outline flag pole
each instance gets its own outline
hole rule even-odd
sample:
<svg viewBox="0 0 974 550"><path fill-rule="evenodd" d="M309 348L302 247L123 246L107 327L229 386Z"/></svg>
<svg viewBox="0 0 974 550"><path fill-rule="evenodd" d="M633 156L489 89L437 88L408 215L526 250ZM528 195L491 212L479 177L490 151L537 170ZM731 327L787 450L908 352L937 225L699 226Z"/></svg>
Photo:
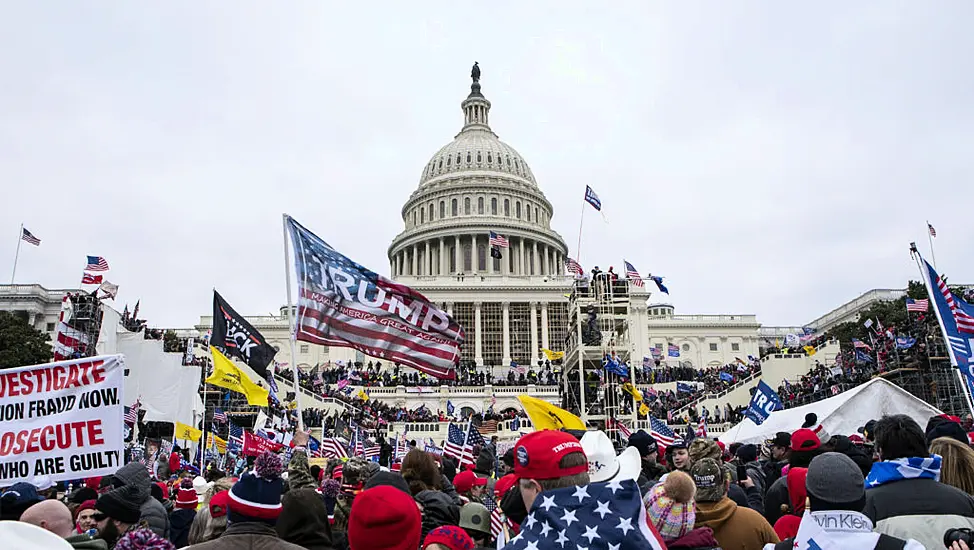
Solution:
<svg viewBox="0 0 974 550"><path fill-rule="evenodd" d="M287 303L287 312L290 334L289 340L291 356L291 365L293 377L293 383L298 421L298 427L303 433L304 427L302 408L300 402L300 392L298 371L296 353L296 338L295 322L292 303L290 257L288 241L288 223L289 217L285 212L282 216L286 281Z"/></svg>
<svg viewBox="0 0 974 550"><path fill-rule="evenodd" d="M580 220L578 238L576 250L576 261L580 266L581 264L580 249L585 208L586 201L583 199L582 203L582 207L580 215Z"/></svg>
<svg viewBox="0 0 974 550"><path fill-rule="evenodd" d="M931 232L931 224L927 220L927 232L929 245L931 254L931 258L933 263L933 267L937 270L937 263L935 255L933 240L933 236Z"/></svg>
<svg viewBox="0 0 974 550"><path fill-rule="evenodd" d="M19 258L19 252L21 247L21 243L23 239L23 231L24 225L21 223L18 235L18 239L16 248L15 257L13 264L13 269L11 279L11 285L15 284L14 283L18 260Z"/></svg>
<svg viewBox="0 0 974 550"><path fill-rule="evenodd" d="M204 467L206 446L206 404L208 391L207 393L204 381L203 396L202 424L200 448L200 475L202 475L204 471Z"/></svg>

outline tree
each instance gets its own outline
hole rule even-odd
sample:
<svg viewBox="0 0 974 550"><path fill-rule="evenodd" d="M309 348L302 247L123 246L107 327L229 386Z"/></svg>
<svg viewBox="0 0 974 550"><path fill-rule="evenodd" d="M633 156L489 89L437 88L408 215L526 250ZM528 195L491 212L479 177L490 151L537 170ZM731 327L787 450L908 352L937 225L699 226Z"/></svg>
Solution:
<svg viewBox="0 0 974 550"><path fill-rule="evenodd" d="M4 369L46 363L52 360L52 349L49 343L50 338L47 334L39 331L29 325L25 318L10 312L0 312L0 369Z"/></svg>
<svg viewBox="0 0 974 550"><path fill-rule="evenodd" d="M166 330L163 336L164 346L164 352L176 352L180 351L180 342L178 336L174 330L168 329L170 330Z"/></svg>
<svg viewBox="0 0 974 550"><path fill-rule="evenodd" d="M863 324L868 319L881 323L885 327L903 327L909 324L909 318L905 303L905 297L896 300L876 302L872 304L867 308L859 313L857 320L839 324L827 331L828 337L836 339L842 343L849 343L853 337L869 343L869 334L871 330L876 330L876 326L869 330ZM923 282L909 281L907 291L907 296L914 299L920 299L928 297Z"/></svg>

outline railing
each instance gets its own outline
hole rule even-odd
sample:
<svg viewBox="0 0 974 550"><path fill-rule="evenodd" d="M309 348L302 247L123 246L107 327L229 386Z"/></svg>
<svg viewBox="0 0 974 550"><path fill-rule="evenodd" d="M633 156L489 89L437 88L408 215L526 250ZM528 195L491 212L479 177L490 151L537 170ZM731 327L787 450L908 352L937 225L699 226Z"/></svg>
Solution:
<svg viewBox="0 0 974 550"><path fill-rule="evenodd" d="M719 392L704 392L698 397L678 409L674 410L674 415L679 415L688 410L699 403L708 399L719 399L724 396L746 384L756 379L761 373L761 371L756 371L747 377L740 380Z"/></svg>

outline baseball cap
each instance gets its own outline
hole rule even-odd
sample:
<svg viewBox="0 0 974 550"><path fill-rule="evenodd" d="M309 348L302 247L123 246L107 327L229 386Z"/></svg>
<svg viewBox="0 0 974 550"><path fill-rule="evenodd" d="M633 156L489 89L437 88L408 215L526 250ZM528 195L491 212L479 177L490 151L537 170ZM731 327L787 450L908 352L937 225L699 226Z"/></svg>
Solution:
<svg viewBox="0 0 974 550"><path fill-rule="evenodd" d="M508 474L498 479L494 486L494 493L497 498L503 498L507 491L513 487L517 480L515 474Z"/></svg>
<svg viewBox="0 0 974 550"><path fill-rule="evenodd" d="M641 456L646 456L654 452L658 452L658 444L652 436L643 430L638 430L629 437L628 446L637 448Z"/></svg>
<svg viewBox="0 0 974 550"><path fill-rule="evenodd" d="M791 437L791 449L794 451L806 451L817 450L821 446L821 442L817 434L809 428L802 428L794 432Z"/></svg>
<svg viewBox="0 0 974 550"><path fill-rule="evenodd" d="M489 535L491 531L490 517L490 513L484 505L476 502L471 502L463 505L460 509L460 514L459 527L468 530L475 531Z"/></svg>
<svg viewBox="0 0 974 550"><path fill-rule="evenodd" d="M487 485L487 478L479 478L472 470L467 470L457 474L454 479L453 483L457 493L462 494L477 486L483 486Z"/></svg>
<svg viewBox="0 0 974 550"><path fill-rule="evenodd" d="M697 489L695 499L696 501L709 502L715 502L720 500L724 497L726 490L725 480L723 470L716 460L709 458L705 458L693 463L690 470L690 474L693 479Z"/></svg>
<svg viewBox="0 0 974 550"><path fill-rule="evenodd" d="M583 447L577 439L570 434L553 430L536 431L521 437L515 446L515 476L519 479L552 479L587 472L588 468L587 462L583 462L579 465L566 468L559 467L560 460L570 454L576 452L584 454Z"/></svg>
<svg viewBox="0 0 974 550"><path fill-rule="evenodd" d="M786 448L790 448L791 444L791 434L787 432L777 432L774 437L770 442L771 445Z"/></svg>

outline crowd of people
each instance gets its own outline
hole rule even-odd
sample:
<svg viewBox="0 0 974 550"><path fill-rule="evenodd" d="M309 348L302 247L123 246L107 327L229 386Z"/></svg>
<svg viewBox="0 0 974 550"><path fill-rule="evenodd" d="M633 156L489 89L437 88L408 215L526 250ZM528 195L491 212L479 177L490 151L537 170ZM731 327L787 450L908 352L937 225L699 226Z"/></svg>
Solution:
<svg viewBox="0 0 974 550"><path fill-rule="evenodd" d="M246 459L239 471L210 463L201 473L187 469L175 449L165 469L131 461L111 475L55 484L39 480L9 486L0 498L0 540L11 548L116 550L190 548L206 550L236 549L473 550L480 548L575 548L598 537L607 548L728 549L841 548L967 549L974 527L974 451L959 419L943 415L928 418L924 429L910 416L895 414L868 422L857 435L828 434L811 414L801 426L762 442L725 444L705 437L680 438L666 446L643 430L630 434L622 451L601 431L545 430L524 435L509 449L499 453L496 439L475 447L463 466L451 455L428 452L413 443L397 455L390 448L374 461L357 457L309 465L309 434L296 430L287 462L271 451Z"/></svg>

